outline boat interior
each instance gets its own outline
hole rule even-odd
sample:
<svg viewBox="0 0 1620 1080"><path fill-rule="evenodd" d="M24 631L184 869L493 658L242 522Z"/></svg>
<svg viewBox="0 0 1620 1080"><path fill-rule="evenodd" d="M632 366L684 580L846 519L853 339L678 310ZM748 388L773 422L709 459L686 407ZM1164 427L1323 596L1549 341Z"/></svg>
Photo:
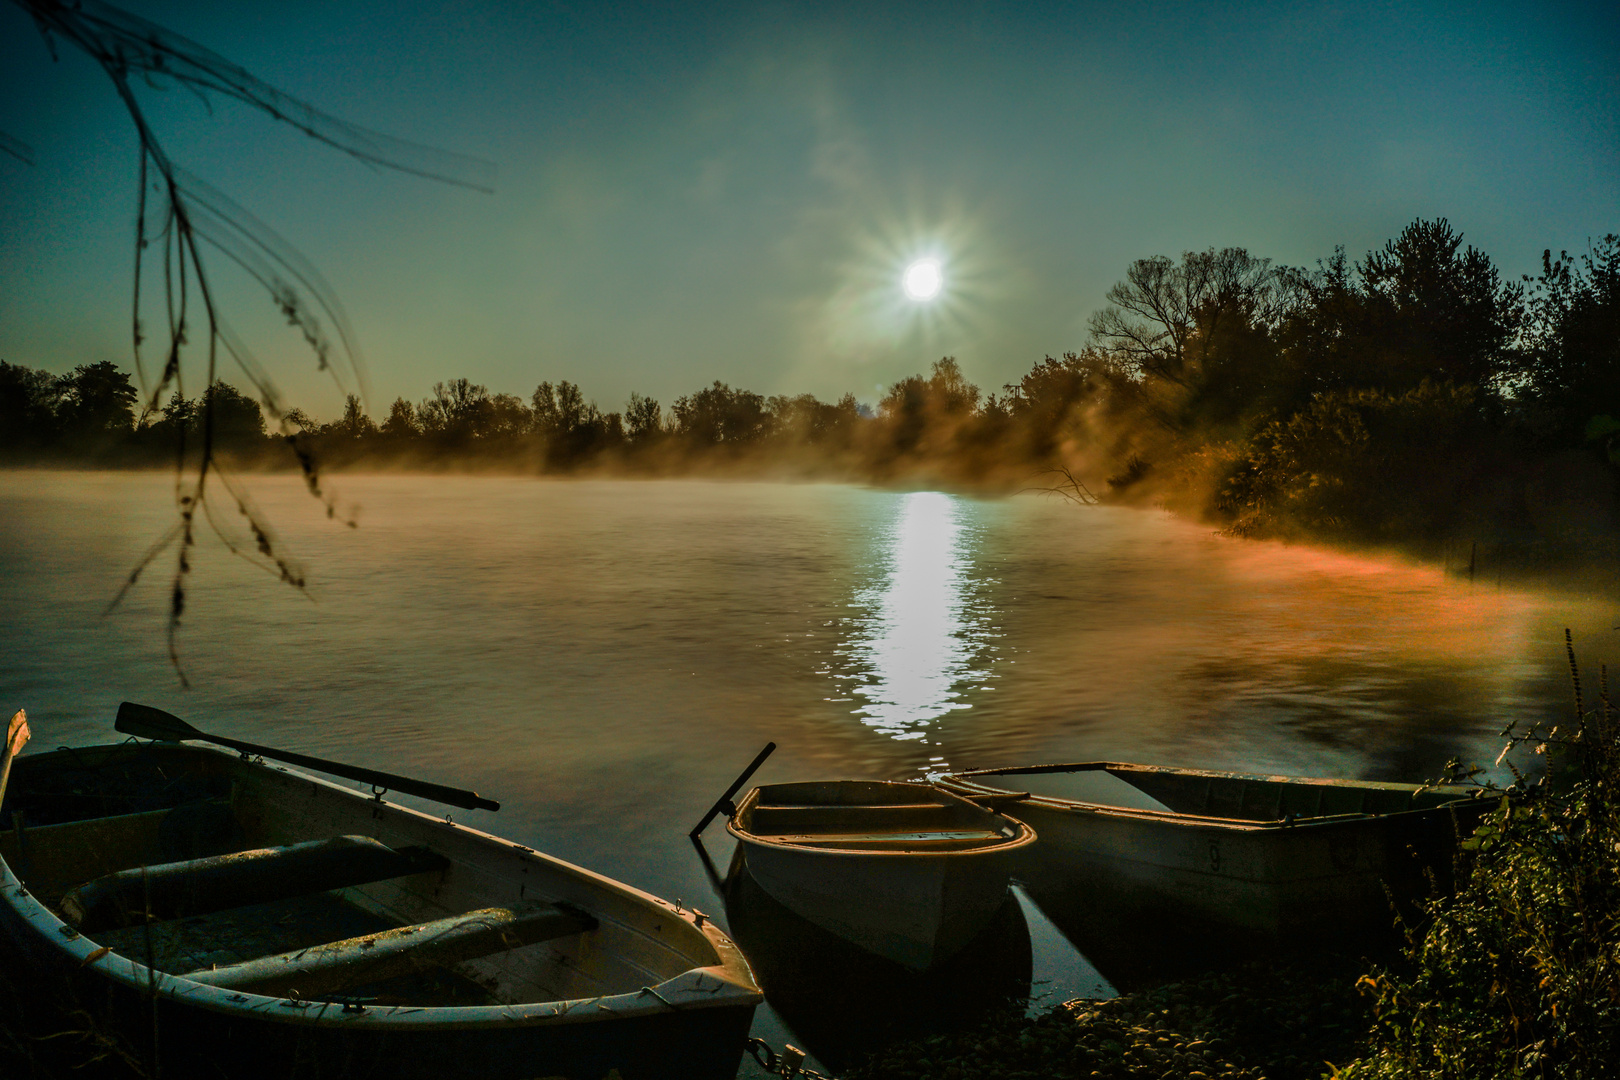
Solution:
<svg viewBox="0 0 1620 1080"><path fill-rule="evenodd" d="M770 785L754 790L737 809L736 824L758 840L798 846L861 850L912 850L945 851L974 849L1018 839L1021 826L998 814L927 785L852 781L832 781Z"/></svg>
<svg viewBox="0 0 1620 1080"><path fill-rule="evenodd" d="M1348 816L1381 815L1428 809L1469 798L1473 789L1441 785L1416 785L1371 781L1282 777L1104 762L1084 763L978 771L960 774L962 780L998 789L1027 785L1039 788L1037 777L1100 773L1124 782L1173 813L1258 822L1274 822Z"/></svg>
<svg viewBox="0 0 1620 1080"><path fill-rule="evenodd" d="M651 985L693 966L690 959L617 925L604 927L563 894L580 897L580 881L565 882L555 863L451 825L223 753L180 745L134 743L57 751L18 758L0 815L0 854L33 894L90 941L147 967L236 991L351 1005L473 1006L597 997Z"/></svg>

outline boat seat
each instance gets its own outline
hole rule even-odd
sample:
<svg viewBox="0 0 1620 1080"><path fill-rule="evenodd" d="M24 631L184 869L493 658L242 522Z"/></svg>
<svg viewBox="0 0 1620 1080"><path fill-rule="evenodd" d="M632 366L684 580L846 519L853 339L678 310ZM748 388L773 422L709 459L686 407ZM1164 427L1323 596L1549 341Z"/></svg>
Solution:
<svg viewBox="0 0 1620 1080"><path fill-rule="evenodd" d="M876 806L831 805L809 806L755 806L750 820L749 831L758 834L864 830L877 825L890 824L921 829L948 824L952 819L963 820L963 810L938 803Z"/></svg>
<svg viewBox="0 0 1620 1080"><path fill-rule="evenodd" d="M189 972L184 978L218 987L275 996L314 997L423 970L431 966L445 966L594 929L598 922L590 915L567 905L522 901L509 907L488 908L430 922L374 933L226 966Z"/></svg>
<svg viewBox="0 0 1620 1080"><path fill-rule="evenodd" d="M0 834L0 853L40 895L57 896L75 884L143 862L156 863L220 854L240 849L243 835L227 800L205 800L136 813L100 816L44 825L29 825L22 818L13 819L11 828Z"/></svg>
<svg viewBox="0 0 1620 1080"><path fill-rule="evenodd" d="M148 919L166 920L364 884L401 876L448 868L448 860L423 848L394 849L364 836L341 836L278 847L255 849L124 870L103 876L66 891L59 906L67 920L85 934L141 923Z"/></svg>

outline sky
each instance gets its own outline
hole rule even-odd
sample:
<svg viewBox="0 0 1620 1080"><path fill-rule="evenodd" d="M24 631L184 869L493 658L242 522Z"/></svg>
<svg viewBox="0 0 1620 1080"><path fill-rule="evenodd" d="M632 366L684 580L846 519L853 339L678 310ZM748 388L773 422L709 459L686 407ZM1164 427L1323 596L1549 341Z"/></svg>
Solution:
<svg viewBox="0 0 1620 1080"><path fill-rule="evenodd" d="M1235 245L1287 265L1312 265L1341 245L1356 259L1419 218L1445 217L1511 278L1538 271L1544 248L1576 250L1620 225L1620 7L1597 3L817 3L589 4L477 0L269 4L128 0L125 8L221 54L277 88L351 123L494 163L493 194L369 167L237 103L146 84L137 90L169 155L249 210L316 265L342 301L358 341L371 413L458 376L526 399L540 381L574 381L607 412L636 391L668 403L715 380L763 393L879 399L883 388L949 354L986 391L1014 381L1041 358L1084 346L1088 318L1135 258ZM68 45L51 54L22 9L0 3L0 130L32 150L32 166L0 153L0 360L60 372L105 359L132 371L129 324L137 152L130 121L103 72ZM331 419L343 399L269 301L216 258L209 263L226 312L294 405ZM901 275L918 258L938 259L944 288L931 302L908 299Z"/></svg>

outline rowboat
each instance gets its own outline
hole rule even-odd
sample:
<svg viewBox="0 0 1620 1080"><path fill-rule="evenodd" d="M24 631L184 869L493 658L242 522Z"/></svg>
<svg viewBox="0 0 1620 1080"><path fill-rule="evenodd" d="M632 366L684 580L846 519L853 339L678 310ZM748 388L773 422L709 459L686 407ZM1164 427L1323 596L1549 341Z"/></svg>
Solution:
<svg viewBox="0 0 1620 1080"><path fill-rule="evenodd" d="M1048 895L1069 893L1082 908L1089 892L1105 893L1112 909L1130 909L1146 920L1240 931L1277 939L1390 929L1390 901L1410 901L1446 884L1459 835L1467 835L1495 802L1462 785L1425 785L1235 773L1110 762L1085 762L960 772L936 778L937 784L963 797L995 807L1035 828L1042 840L1019 871ZM1127 806L1028 791L1059 780L1076 781L1089 772L1122 780L1145 806Z"/></svg>
<svg viewBox="0 0 1620 1080"><path fill-rule="evenodd" d="M792 912L862 948L916 970L926 970L957 953L984 928L1006 899L1012 855L1036 838L1031 827L927 784L844 780L767 785L752 789L727 819L727 830L739 840L748 869L760 888Z"/></svg>
<svg viewBox="0 0 1620 1080"><path fill-rule="evenodd" d="M129 742L33 754L16 760L2 810L10 829L0 836L0 926L32 986L61 981L76 1004L123 1038L150 1073L176 1077L478 1077L482 1080L734 1077L760 993L742 953L705 916L509 840L256 758L175 742Z"/></svg>

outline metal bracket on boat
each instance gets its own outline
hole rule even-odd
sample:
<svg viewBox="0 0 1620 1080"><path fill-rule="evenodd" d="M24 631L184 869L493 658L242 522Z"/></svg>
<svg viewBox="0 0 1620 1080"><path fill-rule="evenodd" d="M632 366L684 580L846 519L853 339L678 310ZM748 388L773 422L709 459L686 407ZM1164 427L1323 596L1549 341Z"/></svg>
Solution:
<svg viewBox="0 0 1620 1080"><path fill-rule="evenodd" d="M784 1045L783 1051L778 1055L764 1039L750 1038L744 1048L768 1074L790 1080L801 1077L811 1080L834 1080L821 1072L803 1067L802 1063L807 1056L805 1052L789 1044Z"/></svg>
<svg viewBox="0 0 1620 1080"><path fill-rule="evenodd" d="M379 802L383 801L383 797L389 790L387 787L376 784L371 784L371 790L373 801Z"/></svg>
<svg viewBox="0 0 1620 1080"><path fill-rule="evenodd" d="M638 994L649 994L671 1010L678 1011L681 1006L669 1000L651 986L643 986Z"/></svg>

